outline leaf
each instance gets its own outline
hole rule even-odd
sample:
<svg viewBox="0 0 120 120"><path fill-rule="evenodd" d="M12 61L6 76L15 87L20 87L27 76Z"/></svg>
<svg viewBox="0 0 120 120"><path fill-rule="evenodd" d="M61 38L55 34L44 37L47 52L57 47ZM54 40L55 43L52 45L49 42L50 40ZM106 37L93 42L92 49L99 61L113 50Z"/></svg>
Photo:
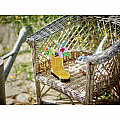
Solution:
<svg viewBox="0 0 120 120"><path fill-rule="evenodd" d="M72 57L69 55L63 55L65 56Z"/></svg>
<svg viewBox="0 0 120 120"><path fill-rule="evenodd" d="M48 55L51 59L53 51L52 48L49 52L49 55Z"/></svg>
<svg viewBox="0 0 120 120"><path fill-rule="evenodd" d="M99 37L101 37L101 33L99 33Z"/></svg>
<svg viewBox="0 0 120 120"><path fill-rule="evenodd" d="M48 52L43 55L48 55L49 53L49 51L46 51Z"/></svg>
<svg viewBox="0 0 120 120"><path fill-rule="evenodd" d="M64 54L70 54L68 52L64 52Z"/></svg>
<svg viewBox="0 0 120 120"><path fill-rule="evenodd" d="M46 53L43 55L48 55L50 53Z"/></svg>
<svg viewBox="0 0 120 120"><path fill-rule="evenodd" d="M70 57L69 53L68 52L64 52L63 54L62 52L63 56L67 56Z"/></svg>

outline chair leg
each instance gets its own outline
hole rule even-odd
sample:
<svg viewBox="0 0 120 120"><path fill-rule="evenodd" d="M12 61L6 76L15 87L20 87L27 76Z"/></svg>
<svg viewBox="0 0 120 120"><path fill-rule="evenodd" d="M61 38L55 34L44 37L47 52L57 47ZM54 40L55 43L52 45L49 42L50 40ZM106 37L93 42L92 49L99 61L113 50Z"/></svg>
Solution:
<svg viewBox="0 0 120 120"><path fill-rule="evenodd" d="M97 105L98 97L98 95L96 95L96 98L95 105Z"/></svg>
<svg viewBox="0 0 120 120"><path fill-rule="evenodd" d="M37 104L39 104L39 106L42 102L41 91L40 82L38 81L36 81L36 87L37 99Z"/></svg>
<svg viewBox="0 0 120 120"><path fill-rule="evenodd" d="M119 83L119 100L118 104L120 105L120 80Z"/></svg>

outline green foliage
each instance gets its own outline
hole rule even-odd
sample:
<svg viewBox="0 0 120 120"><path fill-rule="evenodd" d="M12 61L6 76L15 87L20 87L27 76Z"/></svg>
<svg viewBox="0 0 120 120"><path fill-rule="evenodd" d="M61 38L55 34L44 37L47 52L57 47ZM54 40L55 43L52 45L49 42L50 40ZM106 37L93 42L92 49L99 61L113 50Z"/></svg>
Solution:
<svg viewBox="0 0 120 120"><path fill-rule="evenodd" d="M7 47L5 46L3 47L4 53L7 51Z"/></svg>
<svg viewBox="0 0 120 120"><path fill-rule="evenodd" d="M62 52L63 56L67 56L70 57L69 53L68 52L64 52L63 54Z"/></svg>
<svg viewBox="0 0 120 120"><path fill-rule="evenodd" d="M3 39L3 37L0 37L0 45L2 43Z"/></svg>
<svg viewBox="0 0 120 120"><path fill-rule="evenodd" d="M32 81L33 77L33 71L31 70L32 68L32 62L29 62L23 63L22 62L18 64L16 63L14 63L14 67L13 65L14 69L13 73L14 73L16 78L18 78L16 77L20 75L23 76L24 74L24 79L30 81ZM18 72L19 70L20 72L21 73Z"/></svg>
<svg viewBox="0 0 120 120"><path fill-rule="evenodd" d="M110 94L110 91L109 90L105 92L101 97L101 98L106 99L113 99L114 95Z"/></svg>
<svg viewBox="0 0 120 120"><path fill-rule="evenodd" d="M2 25L9 23L11 23L13 18L10 17L12 16L3 15L1 16L0 17L0 24L4 24Z"/></svg>
<svg viewBox="0 0 120 120"><path fill-rule="evenodd" d="M54 20L60 17L62 15L12 15L8 16L4 15L6 16L0 16L0 24L2 24L13 23L14 27L18 28L17 29L17 33L19 33L19 32L23 25L24 26L28 26L32 27L33 31L34 32L38 31L40 29Z"/></svg>
<svg viewBox="0 0 120 120"><path fill-rule="evenodd" d="M48 52L43 55L48 55L49 53L49 51L46 51Z"/></svg>
<svg viewBox="0 0 120 120"><path fill-rule="evenodd" d="M57 96L57 99L63 100L62 99L61 93Z"/></svg>

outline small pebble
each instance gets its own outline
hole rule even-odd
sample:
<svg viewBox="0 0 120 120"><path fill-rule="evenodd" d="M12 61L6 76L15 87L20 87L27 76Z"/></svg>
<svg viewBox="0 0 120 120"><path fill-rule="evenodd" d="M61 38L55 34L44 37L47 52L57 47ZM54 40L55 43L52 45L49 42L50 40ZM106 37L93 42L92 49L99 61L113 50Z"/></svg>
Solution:
<svg viewBox="0 0 120 120"><path fill-rule="evenodd" d="M31 97L30 95L25 93L20 93L22 94L19 94L16 98L17 101L23 104L26 104Z"/></svg>
<svg viewBox="0 0 120 120"><path fill-rule="evenodd" d="M6 105L10 105L14 104L14 99L10 98L6 98Z"/></svg>

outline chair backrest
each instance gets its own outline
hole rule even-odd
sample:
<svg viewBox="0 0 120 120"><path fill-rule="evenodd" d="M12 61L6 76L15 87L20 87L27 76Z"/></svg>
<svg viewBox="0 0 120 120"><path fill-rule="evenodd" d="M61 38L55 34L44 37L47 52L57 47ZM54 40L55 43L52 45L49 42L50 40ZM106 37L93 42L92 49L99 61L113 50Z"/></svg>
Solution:
<svg viewBox="0 0 120 120"><path fill-rule="evenodd" d="M88 53L87 55L92 54L95 52L101 41L102 41L106 34L107 34L107 39L104 44L103 46L103 50L110 47L111 46L118 41L119 41L120 35L120 16L95 16L89 15L91 16L79 15L65 15L67 16L63 16L49 24L35 33L27 37L27 42L30 46L32 51L32 57L33 61L34 73L36 74L42 71L42 70L49 69L50 67L50 62L49 57L48 57L44 55L45 49L46 46L50 48L53 47L54 49L58 49L58 47L55 43L60 43L60 44L64 41L66 41L66 46L71 52L72 50L71 57L77 58L80 54L75 55L77 54L73 51L84 51L85 54ZM105 80L107 80L111 76L113 72L117 71L116 69L112 69L116 66L115 62L117 61L118 62L116 58L112 58L114 59L110 60L102 65L102 68L104 65L104 68L109 69L110 73L109 72L105 73L108 74L108 78L104 75L103 74ZM96 74L94 78L95 80L100 81L101 77L96 77L103 72L102 69L100 69L99 65L94 66L97 68L95 74ZM94 90L97 88L95 85ZM102 83L98 82L98 84ZM111 68L110 66L111 63Z"/></svg>
<svg viewBox="0 0 120 120"><path fill-rule="evenodd" d="M108 39L105 43L103 47L103 49L106 49L119 39L119 30L120 32L119 23L119 16L82 16L76 15L72 16L71 15L67 16L64 16L58 19L46 26L42 29L30 36L28 36L27 41L30 45L34 53L36 55L33 61L36 65L37 66L36 70L37 74L40 70L39 63L40 63L47 60L45 59L50 59L43 55L44 51L45 52L45 46L57 48L56 44L57 42L61 44L63 40L65 40L67 44L66 43L66 48L67 46L69 50L77 49L78 50L88 51L93 53L97 48L99 44L105 35L108 34ZM31 43L34 43L34 47L33 45L31 46Z"/></svg>

